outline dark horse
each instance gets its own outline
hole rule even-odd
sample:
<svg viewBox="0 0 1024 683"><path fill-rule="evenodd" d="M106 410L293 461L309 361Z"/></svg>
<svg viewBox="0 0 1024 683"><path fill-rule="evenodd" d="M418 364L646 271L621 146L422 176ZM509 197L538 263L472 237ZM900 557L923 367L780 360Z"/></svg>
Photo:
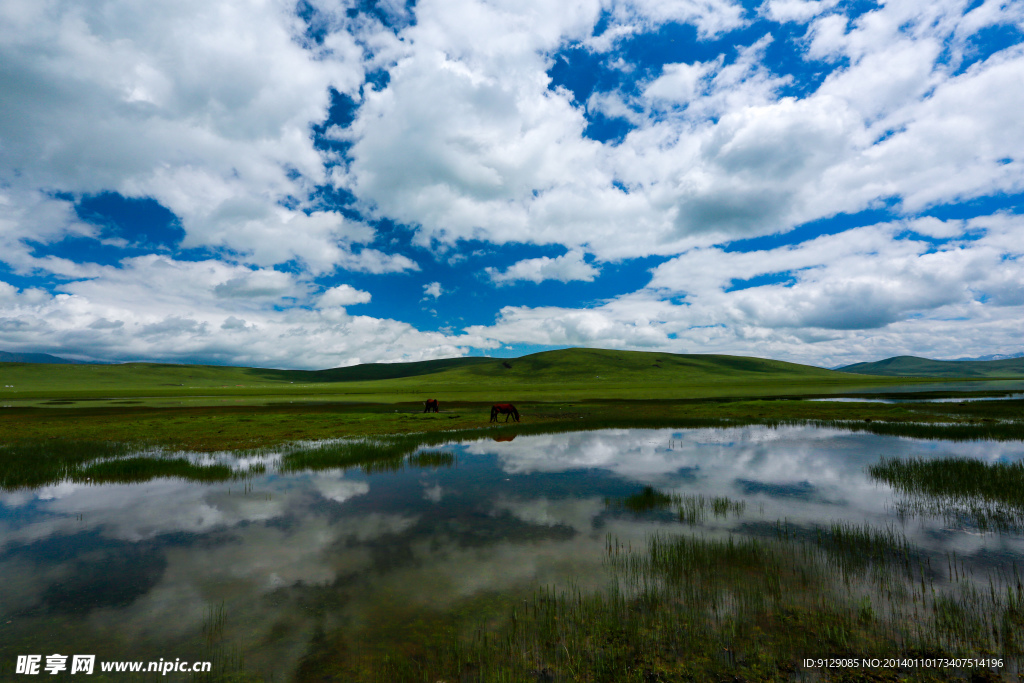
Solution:
<svg viewBox="0 0 1024 683"><path fill-rule="evenodd" d="M424 413L432 412L437 414L439 411L439 405L437 399L428 399L425 403Z"/></svg>
<svg viewBox="0 0 1024 683"><path fill-rule="evenodd" d="M520 422L520 416L518 411L513 404L496 404L491 407L490 420L492 422L497 422L497 416L500 414L506 414L506 423L511 416L516 422Z"/></svg>

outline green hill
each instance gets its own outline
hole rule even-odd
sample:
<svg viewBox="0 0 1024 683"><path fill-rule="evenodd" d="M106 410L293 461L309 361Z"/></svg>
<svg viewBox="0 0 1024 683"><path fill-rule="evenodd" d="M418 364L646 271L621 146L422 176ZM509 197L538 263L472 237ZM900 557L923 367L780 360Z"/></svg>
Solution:
<svg viewBox="0 0 1024 683"><path fill-rule="evenodd" d="M899 356L880 361L868 363L859 363L837 369L842 372L870 375L911 377L970 378L1003 378L1024 377L1024 358L1017 358L987 361L942 361L910 356Z"/></svg>
<svg viewBox="0 0 1024 683"><path fill-rule="evenodd" d="M115 365L56 365L12 363L0 364L0 397L5 399L184 398L248 397L274 400L286 397L379 402L418 401L435 395L450 400L580 400L591 398L635 399L751 395L788 395L849 390L858 386L892 383L892 379L864 378L853 380L848 373L766 359L720 355L693 355L577 348L549 351L509 359L472 357L395 364L370 364L316 371L281 370L237 367L135 363Z"/></svg>
<svg viewBox="0 0 1024 683"><path fill-rule="evenodd" d="M696 380L783 377L829 377L835 375L834 371L808 366L760 358L698 354L682 354L573 348L541 352L513 359L492 359L487 363L481 363L458 369L458 374L473 377L499 379L514 383L585 382L600 380L607 382L644 380L656 383L685 379Z"/></svg>
<svg viewBox="0 0 1024 683"><path fill-rule="evenodd" d="M473 365L481 363L492 363L495 359L480 357L460 357L455 358L399 363L372 363L310 372L302 381L340 382L347 381L371 381L432 374L448 369Z"/></svg>

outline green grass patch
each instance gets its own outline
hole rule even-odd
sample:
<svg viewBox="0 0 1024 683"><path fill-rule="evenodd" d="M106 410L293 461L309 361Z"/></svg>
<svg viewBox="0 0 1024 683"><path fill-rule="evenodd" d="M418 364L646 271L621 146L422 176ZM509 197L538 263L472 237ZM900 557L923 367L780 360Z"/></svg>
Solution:
<svg viewBox="0 0 1024 683"><path fill-rule="evenodd" d="M157 478L173 478L197 482L211 482L226 481L238 476L230 467L221 464L205 465L198 465L182 458L132 457L102 461L79 468L69 477L76 482L87 482L95 484L108 483L138 483Z"/></svg>
<svg viewBox="0 0 1024 683"><path fill-rule="evenodd" d="M871 476L889 484L899 492L957 499L979 498L988 501L1024 507L1024 462L1007 463L1003 462L989 463L967 457L953 457L930 460L920 459L902 460L887 458L867 470Z"/></svg>
<svg viewBox="0 0 1024 683"><path fill-rule="evenodd" d="M215 482L253 475L253 471L240 473L223 464L196 464L184 458L157 457L140 454L140 449L128 443L77 441L62 439L41 441L19 441L0 446L0 490L14 490L24 488L35 488L67 481L96 484L109 483L138 483L161 477L177 478L197 482Z"/></svg>
<svg viewBox="0 0 1024 683"><path fill-rule="evenodd" d="M1005 532L1019 533L1024 530L1024 463L987 463L974 459L958 457L931 460L919 459L906 460L886 459L868 469L870 476L891 486L905 497L894 502L894 509L902 517L927 516L942 517L952 526L973 528L985 532Z"/></svg>
<svg viewBox="0 0 1024 683"><path fill-rule="evenodd" d="M122 458L134 451L128 444L105 441L75 441L60 439L42 441L16 441L0 445L0 489L8 490L39 487L71 478L77 474L85 464L101 459Z"/></svg>

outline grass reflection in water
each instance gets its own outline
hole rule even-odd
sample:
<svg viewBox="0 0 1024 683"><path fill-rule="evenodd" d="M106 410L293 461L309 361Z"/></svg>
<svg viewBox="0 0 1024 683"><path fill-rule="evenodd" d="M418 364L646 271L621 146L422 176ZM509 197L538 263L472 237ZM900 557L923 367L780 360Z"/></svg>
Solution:
<svg viewBox="0 0 1024 683"><path fill-rule="evenodd" d="M769 681L820 680L800 666L804 657L1003 657L1007 667L1019 666L1024 648L1024 585L1016 567L979 584L968 568L949 555L938 567L895 526L879 530L866 523L834 522L824 526L795 528L780 520L768 536L655 533L641 548L607 537L605 567L611 577L608 589L599 591L541 589L525 599L506 596L505 614L472 619L455 610L448 621L436 616L429 639L410 649L399 641L388 647L345 649L346 655L321 656L317 666L303 668L298 680L408 681ZM676 507L682 521L693 523L709 510L721 516L743 514L745 502L664 493L649 486L621 500L606 499L606 505L639 514ZM869 680L1000 680L994 671L907 668ZM863 680L864 667L832 671L830 680Z"/></svg>
<svg viewBox="0 0 1024 683"><path fill-rule="evenodd" d="M400 647L383 656L347 662L336 670L340 680L593 681L795 680L803 657L934 657L993 653L1018 658L1024 646L1024 592L1019 575L1006 576L1000 589L980 590L968 576L949 566L949 577L931 568L898 533L839 524L820 531L817 541L796 540L781 524L776 539L655 535L640 549L608 539L606 565L614 579L608 590L598 592L542 590L510 607L501 621L459 632L455 627L433 649L403 658ZM956 680L950 668L937 672L909 668L878 680ZM831 673L836 680L862 680L863 667Z"/></svg>
<svg viewBox="0 0 1024 683"><path fill-rule="evenodd" d="M726 518L730 515L741 517L746 507L745 501L735 501L727 497L706 497L702 495L690 495L668 494L658 491L650 486L645 486L641 491L621 500L605 498L605 505L612 508L623 508L634 513L640 513L671 508L678 514L679 520L693 527L704 522L709 511L717 518Z"/></svg>

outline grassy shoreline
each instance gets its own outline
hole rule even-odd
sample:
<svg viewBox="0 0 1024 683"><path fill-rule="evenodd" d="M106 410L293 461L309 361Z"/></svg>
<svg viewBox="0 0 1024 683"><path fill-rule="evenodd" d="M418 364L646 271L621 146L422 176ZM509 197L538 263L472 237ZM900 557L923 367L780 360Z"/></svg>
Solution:
<svg viewBox="0 0 1024 683"><path fill-rule="evenodd" d="M201 451L229 450L271 446L301 440L405 434L478 429L483 436L491 429L513 430L536 426L571 429L628 426L684 427L691 420L722 420L723 426L777 422L840 423L862 423L881 430L883 424L898 431L901 425L960 426L967 439L973 430L981 438L1014 438L1010 432L1002 437L995 433L1012 425L1024 426L1024 400L953 403L846 403L755 398L720 400L593 400L577 402L524 402L517 404L523 416L522 423L489 423L489 404L478 402L442 403L442 413L423 413L419 403L350 403L328 402L279 403L264 405L49 407L0 409L0 441L63 439L126 442Z"/></svg>

